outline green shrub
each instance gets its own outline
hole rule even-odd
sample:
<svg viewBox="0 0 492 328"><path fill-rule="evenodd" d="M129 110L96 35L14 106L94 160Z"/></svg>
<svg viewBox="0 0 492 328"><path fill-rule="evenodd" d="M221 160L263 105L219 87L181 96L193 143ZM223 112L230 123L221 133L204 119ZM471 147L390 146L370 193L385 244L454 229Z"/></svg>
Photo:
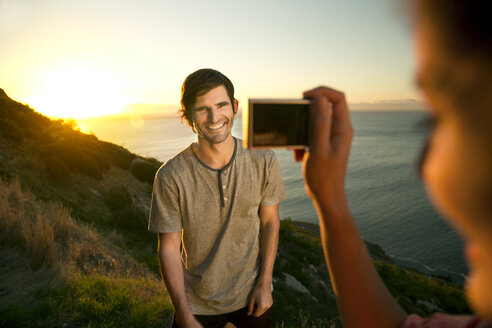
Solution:
<svg viewBox="0 0 492 328"><path fill-rule="evenodd" d="M85 163L81 164L79 167L80 172L86 174L86 175L95 179L100 179L102 178L102 174L101 170L95 161L91 160L86 160Z"/></svg>
<svg viewBox="0 0 492 328"><path fill-rule="evenodd" d="M146 182L152 185L154 180L155 175L159 167L158 162L154 160L137 158L132 161L130 170L133 175L142 182Z"/></svg>
<svg viewBox="0 0 492 328"><path fill-rule="evenodd" d="M129 169L132 161L132 154L126 149L120 146L107 142L100 141L103 151L110 159L112 164L124 169L127 170Z"/></svg>
<svg viewBox="0 0 492 328"><path fill-rule="evenodd" d="M56 181L60 181L66 179L70 174L70 172L67 166L63 161L58 158L53 156L50 156L45 158L45 168L50 178Z"/></svg>
<svg viewBox="0 0 492 328"><path fill-rule="evenodd" d="M100 170L103 172L107 171L112 165L111 164L110 160L106 154L102 152L93 152L95 153L91 154Z"/></svg>
<svg viewBox="0 0 492 328"><path fill-rule="evenodd" d="M133 206L127 206L122 209L117 211L113 213L114 223L120 228L135 232L147 232L147 218L145 213L140 209Z"/></svg>
<svg viewBox="0 0 492 328"><path fill-rule="evenodd" d="M26 138L28 138L38 140L40 139L40 130L35 127L29 127L24 129L24 134Z"/></svg>
<svg viewBox="0 0 492 328"><path fill-rule="evenodd" d="M92 178L99 179L102 177L102 172L95 159L89 152L72 143L65 139L48 145L45 148L45 156L51 155L59 158L66 164L71 171L79 172L87 175Z"/></svg>
<svg viewBox="0 0 492 328"><path fill-rule="evenodd" d="M1 132L3 136L11 140L19 142L23 140L24 138L24 134L22 130L19 126L16 125L16 123L10 120L2 119L0 119L0 124Z"/></svg>
<svg viewBox="0 0 492 328"><path fill-rule="evenodd" d="M115 187L111 189L104 194L104 200L106 205L111 211L115 211L123 209L128 206L130 206L133 204L133 200L126 186L118 186L120 187Z"/></svg>

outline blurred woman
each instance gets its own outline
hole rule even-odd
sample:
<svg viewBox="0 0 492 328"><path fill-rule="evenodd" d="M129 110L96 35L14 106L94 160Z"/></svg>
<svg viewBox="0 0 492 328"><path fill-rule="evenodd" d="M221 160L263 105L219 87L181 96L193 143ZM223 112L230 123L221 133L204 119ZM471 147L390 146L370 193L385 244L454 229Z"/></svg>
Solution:
<svg viewBox="0 0 492 328"><path fill-rule="evenodd" d="M414 10L413 23L418 84L432 108L429 115L434 124L420 162L420 171L433 204L440 212L464 236L470 272L466 284L466 295L477 316L455 316L438 314L426 319L406 314L390 294L375 269L349 210L344 187L344 182L353 131L344 94L333 89L322 87L305 92L303 96L313 99L311 109L311 135L309 151L304 156L303 167L306 189L314 204L318 214L325 257L338 301L341 317L345 327L491 327L492 317L492 68L492 25L482 0L413 0L412 5Z"/></svg>

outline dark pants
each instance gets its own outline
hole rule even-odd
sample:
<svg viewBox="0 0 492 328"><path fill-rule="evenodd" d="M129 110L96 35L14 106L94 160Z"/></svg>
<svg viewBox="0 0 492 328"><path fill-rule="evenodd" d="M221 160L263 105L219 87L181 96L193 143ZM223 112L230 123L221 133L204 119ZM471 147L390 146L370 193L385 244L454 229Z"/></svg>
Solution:
<svg viewBox="0 0 492 328"><path fill-rule="evenodd" d="M275 313L273 305L262 315L260 317L248 316L248 307L233 312L217 315L195 315L195 318L206 328L222 328L228 323L232 323L238 328L275 328ZM171 328L180 328L177 324L174 315Z"/></svg>

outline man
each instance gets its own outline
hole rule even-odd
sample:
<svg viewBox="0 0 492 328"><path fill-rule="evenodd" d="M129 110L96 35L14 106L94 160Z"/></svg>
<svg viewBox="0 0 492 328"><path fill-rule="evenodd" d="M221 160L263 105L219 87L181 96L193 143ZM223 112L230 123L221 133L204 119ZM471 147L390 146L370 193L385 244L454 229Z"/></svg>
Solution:
<svg viewBox="0 0 492 328"><path fill-rule="evenodd" d="M156 175L148 230L159 233L159 245L158 250L162 274L175 308L173 327L223 327L228 321L239 327L274 327L275 323L271 290L273 268L278 242L279 221L278 206L280 201L284 199L284 190L276 157L272 151L247 151L242 148L242 143L231 135L231 131L238 108L238 102L234 97L234 88L230 80L218 71L210 69L201 69L189 75L182 85L182 116L197 135L198 140L162 166Z"/></svg>

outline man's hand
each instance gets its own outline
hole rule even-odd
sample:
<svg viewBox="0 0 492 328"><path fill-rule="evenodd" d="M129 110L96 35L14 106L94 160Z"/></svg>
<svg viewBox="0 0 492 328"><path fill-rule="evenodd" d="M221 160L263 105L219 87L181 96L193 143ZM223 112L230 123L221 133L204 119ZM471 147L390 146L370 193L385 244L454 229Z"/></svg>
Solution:
<svg viewBox="0 0 492 328"><path fill-rule="evenodd" d="M190 313L190 314L182 318L176 318L178 319L177 322L180 328L203 328L203 326L198 322L194 316Z"/></svg>
<svg viewBox="0 0 492 328"><path fill-rule="evenodd" d="M343 93L326 87L320 87L304 93L304 97L312 99L310 116L309 141L309 150L304 156L303 171L308 195L319 205L332 207L345 202L344 182L351 142L353 135L347 104Z"/></svg>
<svg viewBox="0 0 492 328"><path fill-rule="evenodd" d="M273 299L271 289L271 285L257 285L253 291L250 298L248 310L248 315L252 315L258 317L264 314L273 304Z"/></svg>

